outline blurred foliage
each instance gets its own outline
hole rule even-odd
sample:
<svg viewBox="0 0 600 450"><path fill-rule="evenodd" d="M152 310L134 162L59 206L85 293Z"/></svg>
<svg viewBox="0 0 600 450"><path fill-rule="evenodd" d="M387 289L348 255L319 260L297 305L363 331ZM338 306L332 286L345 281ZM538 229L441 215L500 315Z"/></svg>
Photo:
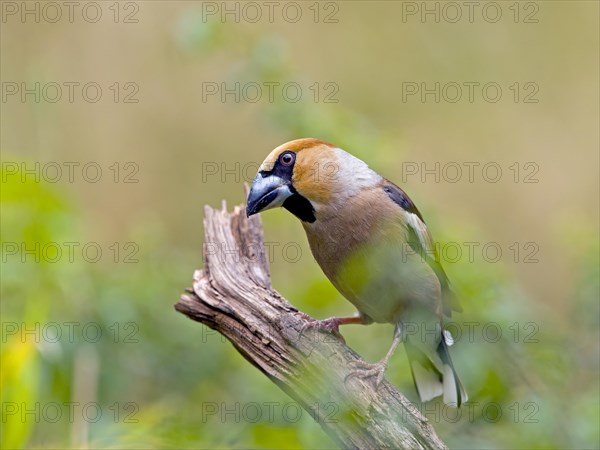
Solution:
<svg viewBox="0 0 600 450"><path fill-rule="evenodd" d="M112 261L109 256L94 264L76 256L73 262L41 254L44 243L93 242L94 215L84 214L90 207L77 202L77 193L65 187L31 180L22 183L18 174L3 179L1 197L2 259L2 371L0 379L2 399L1 448L57 447L100 448L330 448L333 443L305 411L297 418L291 401L215 333L176 314L172 308L183 288L190 284L192 270L201 265L199 229L185 245L174 245L168 224L170 218L151 208L119 230L119 240L138 244L137 262ZM451 352L470 397L470 403L458 412L436 402L418 405L404 353L399 351L390 366L387 377L421 409L451 448L596 448L600 445L598 332L599 326L599 244L597 224L571 216L555 230L555 242L574 267L577 278L566 285L567 299L560 309L547 307L524 288L510 263L483 264L466 260L445 264L465 312L454 317L463 333ZM174 20L169 38L177 56L225 68L226 79L239 82L261 80L310 81L310 73L299 71L290 42L275 29L265 32L216 21L204 22L198 8L188 7ZM408 151L389 129L376 126L369 117L343 105L308 102L292 104L278 99L272 104L257 104L263 132L286 137L317 136L351 150L376 168L399 162ZM272 262L275 284L297 307L317 317L353 312L309 258L300 259L300 271L277 255ZM455 214L442 220L432 209L425 216L438 241L493 241L484 225ZM391 340L392 326L375 326L343 329L349 344L372 362L382 357ZM302 232L287 216L275 213L265 217L267 240L285 242ZM68 402L99 405L99 420L85 420L80 406L74 407L72 421L65 417ZM17 242L34 251L24 258L7 254L5 245ZM196 206L179 213L199 223L202 210ZM97 341L83 332L87 323L102 331ZM208 187L200 189L215 205L222 196ZM58 403L64 416L53 423L53 410L43 408ZM63 334L58 340L46 338L55 322ZM3 154L3 160L32 163L18 154ZM178 146L174 130L162 131L173 148ZM155 180L180 176L159 168ZM36 118L50 121L49 114L36 104ZM219 153L206 145L206 160ZM108 232L101 248L106 250L112 243ZM261 416L255 419L251 408L258 405ZM182 144L180 149L194 153L195 147ZM269 404L275 405L273 418L267 414ZM467 322L473 322L473 335L468 335ZM41 408L23 416L24 408ZM485 324L493 324L488 335L483 332ZM178 168L187 164L173 156ZM164 202L173 203L167 191Z"/></svg>

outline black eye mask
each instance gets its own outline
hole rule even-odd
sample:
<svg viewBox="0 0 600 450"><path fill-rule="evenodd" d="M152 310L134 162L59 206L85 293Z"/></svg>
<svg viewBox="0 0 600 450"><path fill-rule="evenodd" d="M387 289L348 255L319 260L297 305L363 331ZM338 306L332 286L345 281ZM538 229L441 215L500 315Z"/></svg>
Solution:
<svg viewBox="0 0 600 450"><path fill-rule="evenodd" d="M285 200L282 206L291 213L304 222L313 223L316 219L314 213L315 211L310 201L298 193L292 183L293 171L296 162L294 152L286 151L281 154L277 159L271 171L259 171L260 175L264 177L272 176L276 176L286 181L290 190L293 194ZM288 154L288 153L294 155L293 161L288 165L283 164L281 159L283 155Z"/></svg>

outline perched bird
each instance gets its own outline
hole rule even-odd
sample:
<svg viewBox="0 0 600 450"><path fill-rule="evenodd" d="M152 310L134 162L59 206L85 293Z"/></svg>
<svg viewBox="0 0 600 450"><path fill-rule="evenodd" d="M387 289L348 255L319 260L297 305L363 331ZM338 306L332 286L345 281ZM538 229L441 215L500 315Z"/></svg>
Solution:
<svg viewBox="0 0 600 450"><path fill-rule="evenodd" d="M317 139L307 138L288 142L274 149L261 165L248 195L246 212L248 216L277 207L285 208L300 220L308 238L312 254L325 274L339 292L357 308L358 314L353 317L334 317L312 323L339 334L338 327L343 324L391 323L395 325L393 344L384 359L375 365L357 361L357 376L376 377L376 386L380 383L392 355L400 342L404 342L416 388L423 402L442 395L445 403L457 407L467 400L467 395L452 364L448 348L452 343L451 334L443 329L443 320L459 307L450 289L448 279L436 256L431 236L419 211L403 190L368 167L366 163L333 145Z"/></svg>

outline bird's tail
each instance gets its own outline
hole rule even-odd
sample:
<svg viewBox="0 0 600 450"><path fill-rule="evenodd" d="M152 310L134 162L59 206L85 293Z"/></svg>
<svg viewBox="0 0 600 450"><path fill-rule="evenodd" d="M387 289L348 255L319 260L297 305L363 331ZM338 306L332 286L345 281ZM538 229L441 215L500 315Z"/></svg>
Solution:
<svg viewBox="0 0 600 450"><path fill-rule="evenodd" d="M447 332L443 332L439 345L438 345L434 355L428 355L425 350L407 340L405 341L405 345L415 385L421 401L425 402L442 395L444 403L450 406L459 407L468 400L467 394L459 379L457 374L453 366L448 348L448 344L447 339L452 339Z"/></svg>

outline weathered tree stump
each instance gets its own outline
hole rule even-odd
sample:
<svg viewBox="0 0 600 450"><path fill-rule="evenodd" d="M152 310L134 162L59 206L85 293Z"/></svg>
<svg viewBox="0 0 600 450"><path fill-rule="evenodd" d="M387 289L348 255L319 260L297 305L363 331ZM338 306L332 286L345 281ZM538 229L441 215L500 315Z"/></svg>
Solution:
<svg viewBox="0 0 600 450"><path fill-rule="evenodd" d="M427 420L409 401L385 379L376 390L371 380L348 376L352 370L350 362L361 358L339 338L317 328L309 328L300 334L302 327L310 318L296 309L271 287L269 269L264 249L262 224L258 215L246 219L244 205L235 207L233 213L228 213L224 202L221 211L205 206L204 269L195 271L193 278L193 289L188 289L175 306L176 310L224 335L244 357L312 415L315 420L340 447L368 449L380 448L421 449L442 449L446 447Z"/></svg>

